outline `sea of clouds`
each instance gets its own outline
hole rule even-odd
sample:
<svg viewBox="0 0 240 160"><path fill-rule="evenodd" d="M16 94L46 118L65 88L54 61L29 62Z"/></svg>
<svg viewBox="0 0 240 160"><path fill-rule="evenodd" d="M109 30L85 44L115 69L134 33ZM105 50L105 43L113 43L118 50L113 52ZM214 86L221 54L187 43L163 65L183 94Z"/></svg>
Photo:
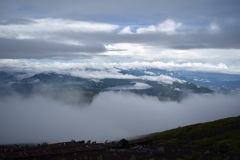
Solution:
<svg viewBox="0 0 240 160"><path fill-rule="evenodd" d="M7 97L1 98L0 109L0 124L1 128L0 137L0 144L29 143L37 143L46 142L50 143L68 141L73 139L78 140L94 140L101 142L108 140L117 140L122 138L126 138L162 131L173 128L201 122L205 122L228 117L240 115L239 99L240 94L225 95L219 94L192 95L180 102L160 102L157 98L145 96L140 96L127 92L116 92L111 91L101 93L94 98L91 104L81 104L69 104L50 97L38 95L38 94L27 97L23 97L19 95L14 95ZM71 97L71 93L64 98Z"/></svg>

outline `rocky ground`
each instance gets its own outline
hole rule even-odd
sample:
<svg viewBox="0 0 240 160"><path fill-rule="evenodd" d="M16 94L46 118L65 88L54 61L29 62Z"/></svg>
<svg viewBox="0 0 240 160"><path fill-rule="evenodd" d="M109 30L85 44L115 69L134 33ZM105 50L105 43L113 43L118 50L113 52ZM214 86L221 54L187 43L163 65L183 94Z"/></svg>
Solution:
<svg viewBox="0 0 240 160"><path fill-rule="evenodd" d="M164 147L157 145L152 144L152 139L145 139L134 141L128 141L123 139L122 141L116 142L97 143L88 141L89 142L81 141L77 142L73 141L69 142L53 144L47 144L47 143L35 145L27 145L21 146L15 145L5 146L1 146L1 150L0 159L77 159L88 160L93 159L100 160L104 159L108 160L109 159L120 160L129 159L133 160L138 159L152 159L150 158L158 159L162 159L165 155L165 151Z"/></svg>
<svg viewBox="0 0 240 160"><path fill-rule="evenodd" d="M122 140L118 142L97 143L88 141L89 142L81 141L76 142L74 141L61 143L51 144L43 143L45 144L17 146L17 145L1 146L1 150L0 159L32 159L39 160L43 159L56 160L54 159L70 160L74 159L79 160L152 160L181 159L212 159L213 157L216 159L240 159L240 156L236 155L228 155L224 154L224 151L214 151L209 147L186 147L178 145L166 144L155 144L152 139L146 138L132 141Z"/></svg>

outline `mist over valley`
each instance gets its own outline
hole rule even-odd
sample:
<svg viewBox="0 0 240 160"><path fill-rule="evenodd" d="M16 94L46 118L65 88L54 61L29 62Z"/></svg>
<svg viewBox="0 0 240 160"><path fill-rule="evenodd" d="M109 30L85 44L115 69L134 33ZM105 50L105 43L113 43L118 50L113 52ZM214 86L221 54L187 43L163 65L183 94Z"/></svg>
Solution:
<svg viewBox="0 0 240 160"><path fill-rule="evenodd" d="M208 79L209 82L202 82L206 87L200 87L196 80L196 73L191 77L192 72L185 72L185 75L181 74L176 71L173 72L155 69L151 69L151 76L149 70L120 70L122 75L134 76L134 79L121 77L113 78L92 79L50 72L51 73L37 73L1 72L1 99L0 107L1 119L0 123L2 128L0 144L27 143L39 143L46 142L53 143L73 140L95 140L99 142L117 140L123 138L130 138L141 135L162 131L181 126L240 115L238 87L233 86L227 90L225 86L219 85L216 90L207 88L209 83L213 84L214 79L208 76L207 72L205 78L202 72L199 77ZM230 80L239 83L239 76L234 75L218 74ZM187 75L184 79L179 78ZM225 82L219 82L220 85ZM227 80L226 86L229 84Z"/></svg>

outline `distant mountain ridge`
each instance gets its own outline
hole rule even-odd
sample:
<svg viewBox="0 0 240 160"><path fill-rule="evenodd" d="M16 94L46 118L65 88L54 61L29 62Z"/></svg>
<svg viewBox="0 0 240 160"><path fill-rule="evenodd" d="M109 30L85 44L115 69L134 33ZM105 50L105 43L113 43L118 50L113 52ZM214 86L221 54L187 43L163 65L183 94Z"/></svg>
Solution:
<svg viewBox="0 0 240 160"><path fill-rule="evenodd" d="M122 92L131 92L139 95L156 97L162 101L180 101L192 93L199 94L218 92L228 93L240 91L240 75L227 74L202 72L184 71L172 71L154 68L138 69L116 69L116 76L110 70L108 75L103 75L109 72L107 70L102 75L102 68L101 71L93 70L90 68L80 74L74 75L70 73L42 72L38 73L16 72L0 72L0 95L4 96L15 93L25 95L39 94L53 97L57 99L61 99L61 97L69 96L75 96L75 101L79 102L78 98L82 101L90 102L93 100L94 96L102 92L112 91L115 92L121 91ZM93 78L95 77L101 77L99 78Z"/></svg>
<svg viewBox="0 0 240 160"><path fill-rule="evenodd" d="M159 75L161 74L184 80L190 83L192 83L196 85L208 88L215 91L222 92L228 92L232 90L240 90L240 75L238 74L228 74L220 73L206 72L179 70L171 70L173 71L159 69L155 68L147 68L149 69L140 70L138 69L122 70L121 73L126 74L137 75L137 76L149 74L152 75Z"/></svg>
<svg viewBox="0 0 240 160"><path fill-rule="evenodd" d="M180 81L170 78L166 76L162 76L158 77L159 81L153 79L147 79L150 77L145 77L142 79L127 79L107 78L95 80L67 75L60 74L54 73L43 73L37 74L20 79L19 80L19 76L22 76L22 73L12 73L0 72L0 83L1 89L0 94L3 95L11 94L12 92L16 92L25 95L30 95L34 93L39 93L44 95L49 94L52 92L59 93L74 92L83 95L90 99L101 92L110 91L125 91L132 92L139 95L153 96L159 98L159 100L174 100L179 101L190 93L212 93L212 90L204 87L200 87L195 85L191 83Z"/></svg>

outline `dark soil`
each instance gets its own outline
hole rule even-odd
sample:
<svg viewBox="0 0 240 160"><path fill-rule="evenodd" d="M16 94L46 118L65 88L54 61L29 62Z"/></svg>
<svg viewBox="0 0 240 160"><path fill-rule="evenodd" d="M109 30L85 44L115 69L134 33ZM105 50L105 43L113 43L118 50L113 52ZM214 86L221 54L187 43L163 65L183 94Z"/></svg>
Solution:
<svg viewBox="0 0 240 160"><path fill-rule="evenodd" d="M84 141L74 142L76 141L62 143L50 144L43 144L35 146L26 145L24 146L13 145L7 146L1 146L1 150L0 159L31 159L40 160L44 159L55 160L61 159L62 160L74 160L72 159L81 160L155 160L178 159L212 159L213 157L216 159L240 159L240 155L228 155L223 152L225 151L214 151L209 147L189 147L177 145L167 144L154 144L151 139L139 139L141 140L130 141L122 140L118 142L103 143L99 143L91 142L85 143Z"/></svg>

